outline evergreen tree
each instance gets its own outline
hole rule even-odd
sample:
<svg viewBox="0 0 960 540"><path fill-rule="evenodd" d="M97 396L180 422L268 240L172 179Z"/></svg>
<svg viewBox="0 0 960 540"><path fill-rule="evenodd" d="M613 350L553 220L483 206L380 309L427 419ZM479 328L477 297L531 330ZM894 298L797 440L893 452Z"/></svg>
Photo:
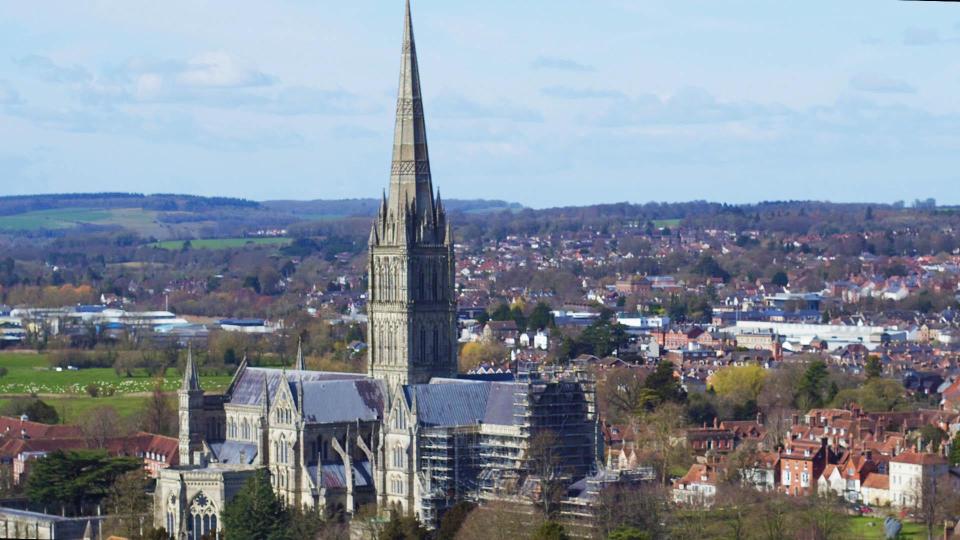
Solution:
<svg viewBox="0 0 960 540"><path fill-rule="evenodd" d="M684 403L687 398L686 392L681 386L679 382L674 376L674 365L669 360L664 360L659 363L653 373L649 374L644 382L645 388L650 391L654 400L648 406L655 406L665 402Z"/></svg>
<svg viewBox="0 0 960 540"><path fill-rule="evenodd" d="M290 538L289 529L289 516L272 490L268 471L262 468L249 478L233 500L228 503L221 514L225 534L232 540L286 540Z"/></svg>
<svg viewBox="0 0 960 540"><path fill-rule="evenodd" d="M803 375L799 384L796 399L796 403L801 409L810 408L815 408L823 406L827 389L829 374L826 364L822 360L817 360L810 363Z"/></svg>
<svg viewBox="0 0 960 540"><path fill-rule="evenodd" d="M549 305L543 302L538 302L527 320L527 326L529 330L534 331L543 329L554 326L554 319Z"/></svg>
<svg viewBox="0 0 960 540"><path fill-rule="evenodd" d="M879 357L870 355L868 358L865 367L865 373L868 379L874 378L878 378L882 376L882 369L883 369L881 361Z"/></svg>
<svg viewBox="0 0 960 540"><path fill-rule="evenodd" d="M569 540L570 538L561 524L553 521L546 521L535 531L531 538L533 540Z"/></svg>
<svg viewBox="0 0 960 540"><path fill-rule="evenodd" d="M142 469L142 461L134 457L109 457L106 452L97 450L81 450L69 451L57 450L37 460L33 465L27 482L26 493L33 504L65 508L73 512L80 512L84 503L97 504L110 493L111 488L119 477L130 471Z"/></svg>

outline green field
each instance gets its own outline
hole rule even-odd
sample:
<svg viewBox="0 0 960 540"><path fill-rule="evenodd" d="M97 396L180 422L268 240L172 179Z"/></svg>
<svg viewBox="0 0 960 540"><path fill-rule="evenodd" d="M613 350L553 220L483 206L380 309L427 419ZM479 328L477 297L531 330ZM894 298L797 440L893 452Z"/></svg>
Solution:
<svg viewBox="0 0 960 540"><path fill-rule="evenodd" d="M85 400L90 399L86 392L86 387L90 384L94 384L101 388L101 393L114 393L111 397L122 400L126 396L133 397L137 395L141 397L155 388L155 380L145 372L135 373L133 377L120 377L112 368L92 368L73 371L57 371L51 368L45 355L38 354L0 353L0 366L5 367L9 373L0 379L0 398L16 395L37 394L44 397L61 395ZM215 391L225 389L232 377L220 375L218 376L201 376L201 383L205 390ZM165 375L163 385L165 391L175 391L180 386L180 376L177 370L170 368ZM101 397L94 400L98 402L109 398Z"/></svg>
<svg viewBox="0 0 960 540"><path fill-rule="evenodd" d="M58 209L38 211L6 216L0 216L0 231L23 231L49 229L61 229L74 227L82 225L114 225L141 232L151 231L157 228L156 219L157 213L153 211L147 211L137 208L127 208L103 210L80 208L65 208Z"/></svg>
<svg viewBox="0 0 960 540"><path fill-rule="evenodd" d="M241 248L249 246L253 247L274 246L284 246L291 243L291 239L287 238L271 237L265 238L229 238L207 239L200 239L190 240L191 249L230 249ZM174 241L164 241L153 244L154 247L170 250L179 250L183 248L184 241L180 240Z"/></svg>
<svg viewBox="0 0 960 540"><path fill-rule="evenodd" d="M682 219L664 219L662 220L655 220L652 222L656 228L675 228L679 227L682 222Z"/></svg>
<svg viewBox="0 0 960 540"><path fill-rule="evenodd" d="M884 540L883 520L886 516L878 516L876 517L854 517L850 518L851 525L847 536L853 540ZM899 538L904 539L926 539L926 533L922 525L910 522L904 522L901 534Z"/></svg>
<svg viewBox="0 0 960 540"><path fill-rule="evenodd" d="M149 398L129 395L118 395L116 396L93 398L86 396L55 397L43 396L42 400L56 409L62 423L69 424L75 424L81 422L89 411L101 407L111 406L123 418L140 412L145 406ZM0 397L0 409L11 399Z"/></svg>

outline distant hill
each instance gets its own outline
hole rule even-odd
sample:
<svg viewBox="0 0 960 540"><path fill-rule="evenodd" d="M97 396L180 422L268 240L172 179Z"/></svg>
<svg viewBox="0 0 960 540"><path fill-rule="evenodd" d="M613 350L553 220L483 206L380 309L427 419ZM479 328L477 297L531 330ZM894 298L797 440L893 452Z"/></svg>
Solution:
<svg viewBox="0 0 960 540"><path fill-rule="evenodd" d="M363 217L375 215L380 199L366 198L363 199L327 200L295 201L287 200L265 201L261 203L263 207L276 211L286 213L306 219L327 219L339 217ZM443 203L449 212L478 213L498 212L506 210L515 211L525 209L521 204L498 200L472 200L444 199Z"/></svg>
<svg viewBox="0 0 960 540"><path fill-rule="evenodd" d="M102 231L131 232L148 239L169 240L192 238L216 238L246 236L257 231L289 228L296 224L341 220L345 218L366 218L375 215L378 199L294 201L270 201L260 202L235 198L166 194L111 193L52 194L0 197L0 234L33 237L54 237L73 232ZM469 200L443 201L450 212L470 214L523 210L522 205L501 201Z"/></svg>

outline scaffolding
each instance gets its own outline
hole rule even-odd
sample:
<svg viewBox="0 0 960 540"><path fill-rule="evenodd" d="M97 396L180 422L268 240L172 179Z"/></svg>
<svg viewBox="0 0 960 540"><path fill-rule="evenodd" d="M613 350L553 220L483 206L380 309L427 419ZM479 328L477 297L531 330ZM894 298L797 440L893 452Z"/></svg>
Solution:
<svg viewBox="0 0 960 540"><path fill-rule="evenodd" d="M476 424L465 426L422 428L419 433L418 456L422 490L419 512L424 522L437 524L445 511L461 500L480 502L517 496L525 480L531 476L530 443L536 435L548 431L553 433L556 443L553 447L564 478L570 481L587 476L596 469L598 450L597 426L593 379L586 372L555 370L523 373L518 376L512 399L512 425Z"/></svg>

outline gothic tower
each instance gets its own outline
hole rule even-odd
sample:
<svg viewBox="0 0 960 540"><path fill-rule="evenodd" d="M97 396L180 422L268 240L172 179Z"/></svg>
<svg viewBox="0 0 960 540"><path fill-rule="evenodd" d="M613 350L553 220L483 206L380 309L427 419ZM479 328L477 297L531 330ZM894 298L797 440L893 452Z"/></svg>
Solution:
<svg viewBox="0 0 960 540"><path fill-rule="evenodd" d="M455 264L452 231L439 195L435 198L432 185L418 66L409 1L406 6L389 194L384 196L369 238L368 330L369 374L386 381L391 389L397 384L419 384L428 382L432 377L447 377L456 374L456 306L454 294Z"/></svg>
<svg viewBox="0 0 960 540"><path fill-rule="evenodd" d="M188 465L193 464L194 452L202 449L203 403L203 391L199 383L199 377L192 356L192 349L188 349L187 361L185 366L183 382L178 392L179 426L179 461L181 465Z"/></svg>

